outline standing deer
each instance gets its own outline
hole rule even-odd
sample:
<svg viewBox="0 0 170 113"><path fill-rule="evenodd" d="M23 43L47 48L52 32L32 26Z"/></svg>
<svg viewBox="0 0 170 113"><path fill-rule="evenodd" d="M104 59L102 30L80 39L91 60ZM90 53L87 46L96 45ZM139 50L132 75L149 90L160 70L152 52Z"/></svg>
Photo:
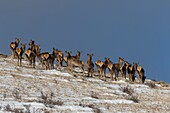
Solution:
<svg viewBox="0 0 170 113"><path fill-rule="evenodd" d="M114 64L115 72L115 80L117 80L119 72L120 72L120 68L121 68L124 62L124 58L119 57L118 63Z"/></svg>
<svg viewBox="0 0 170 113"><path fill-rule="evenodd" d="M77 54L75 56L71 56L71 57L79 60L81 55L82 51L77 51ZM64 62L65 60L66 66L68 66L68 64L67 60L68 62L67 57L66 55L65 57L63 57ZM71 52L70 53L71 55Z"/></svg>
<svg viewBox="0 0 170 113"><path fill-rule="evenodd" d="M67 56L68 68L72 69L71 70L71 73L73 73L73 68L75 67L79 67L82 71L84 76L84 62L82 61L71 57L70 52L66 51Z"/></svg>
<svg viewBox="0 0 170 113"><path fill-rule="evenodd" d="M70 56L76 59L80 59L80 58L82 52L81 51L77 51L77 52L75 56Z"/></svg>
<svg viewBox="0 0 170 113"><path fill-rule="evenodd" d="M29 49L25 51L25 54L29 62L29 66L30 64L34 69L35 67L35 62L36 54L30 49Z"/></svg>
<svg viewBox="0 0 170 113"><path fill-rule="evenodd" d="M22 66L22 56L25 50L25 48L26 44L21 44L21 47L16 49L15 52L16 55L18 59L18 66Z"/></svg>
<svg viewBox="0 0 170 113"><path fill-rule="evenodd" d="M100 78L103 77L103 73L106 81L106 68L107 68L108 63L107 60L105 60L105 62L102 62L101 60L98 60L95 63L99 73L101 75L99 76ZM106 58L105 58L106 59Z"/></svg>
<svg viewBox="0 0 170 113"><path fill-rule="evenodd" d="M100 61L102 60L97 60L95 63L96 66L99 74L99 78L103 77L103 68L104 62Z"/></svg>
<svg viewBox="0 0 170 113"><path fill-rule="evenodd" d="M88 71L88 77L91 76L92 77L93 76L94 68L94 63L92 62L92 58L93 54L87 54L88 58L86 62L86 67Z"/></svg>
<svg viewBox="0 0 170 113"><path fill-rule="evenodd" d="M40 53L41 49L40 45L36 45L35 42L36 41L30 40L29 45L29 49L36 54L36 55Z"/></svg>
<svg viewBox="0 0 170 113"><path fill-rule="evenodd" d="M30 40L29 44L29 48L32 49L35 44L35 41L31 40Z"/></svg>
<svg viewBox="0 0 170 113"><path fill-rule="evenodd" d="M111 58L105 58L105 62L107 62L107 67L110 73L110 79L113 80L113 74L115 74L115 69L114 65L110 59Z"/></svg>
<svg viewBox="0 0 170 113"><path fill-rule="evenodd" d="M135 80L135 76L136 78L135 74L135 70L134 66L131 65L133 64L131 64L126 61L125 61L127 73L128 73L129 79L130 82L134 82Z"/></svg>
<svg viewBox="0 0 170 113"><path fill-rule="evenodd" d="M35 45L35 43L32 39L31 41L30 39L29 46L28 50L25 51L25 54L28 60L30 65L34 68L35 68L35 61L37 55L38 57L39 52L40 54L41 49L40 45Z"/></svg>
<svg viewBox="0 0 170 113"><path fill-rule="evenodd" d="M138 78L140 83L144 83L146 78L145 73L145 72L142 66L138 66L138 64L136 63L134 63L134 68L138 75Z"/></svg>
<svg viewBox="0 0 170 113"><path fill-rule="evenodd" d="M124 58L119 57L118 63L112 63L109 58L105 58L106 61L104 62L107 62L107 66L110 72L110 76L112 77L110 77L112 81L113 79L113 74L115 74L115 79L114 77L115 81L117 81L118 75L123 64L124 60Z"/></svg>
<svg viewBox="0 0 170 113"><path fill-rule="evenodd" d="M12 52L12 57L15 58L15 51L18 46L19 46L20 40L19 38L16 38L15 42L11 42L10 44L10 48Z"/></svg>
<svg viewBox="0 0 170 113"><path fill-rule="evenodd" d="M51 59L51 54L48 52L42 52L44 53L40 53L39 52L38 57L42 64L42 68L43 66L44 63L45 65L45 69L47 69L45 70L50 69Z"/></svg>
<svg viewBox="0 0 170 113"><path fill-rule="evenodd" d="M127 64L125 62L123 66L122 64L122 68L121 66L120 71L121 77L122 77L126 79L127 66Z"/></svg>
<svg viewBox="0 0 170 113"><path fill-rule="evenodd" d="M53 48L53 54L55 58L59 64L59 67L63 66L63 56L64 56L62 51L61 51L57 49Z"/></svg>

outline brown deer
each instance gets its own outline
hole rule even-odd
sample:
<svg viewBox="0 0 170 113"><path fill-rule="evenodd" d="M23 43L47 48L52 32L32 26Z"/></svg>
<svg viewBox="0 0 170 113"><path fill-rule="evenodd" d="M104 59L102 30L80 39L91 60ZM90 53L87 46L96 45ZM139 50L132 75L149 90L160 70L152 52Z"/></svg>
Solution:
<svg viewBox="0 0 170 113"><path fill-rule="evenodd" d="M79 60L81 55L82 51L77 51L77 54L75 56L71 56L71 57ZM68 64L67 60L68 62L67 57L66 55L65 57L63 57L64 62L65 60L66 66L68 66ZM70 54L72 53L71 51Z"/></svg>
<svg viewBox="0 0 170 113"><path fill-rule="evenodd" d="M15 51L18 46L19 46L20 40L19 38L16 38L15 42L11 42L10 44L10 48L12 52L12 57L15 58Z"/></svg>
<svg viewBox="0 0 170 113"><path fill-rule="evenodd" d="M121 66L120 70L121 78L122 76L125 80L126 78L127 66L127 64L125 62L123 66L122 64L122 68Z"/></svg>
<svg viewBox="0 0 170 113"><path fill-rule="evenodd" d="M96 66L99 74L99 78L103 77L103 68L102 68L104 64L105 63L100 60L97 60L95 63Z"/></svg>
<svg viewBox="0 0 170 113"><path fill-rule="evenodd" d="M120 72L120 68L121 68L124 62L124 58L119 57L118 63L116 63L114 64L115 72L115 80L117 80L119 72Z"/></svg>
<svg viewBox="0 0 170 113"><path fill-rule="evenodd" d="M95 63L98 71L100 75L99 74L99 78L103 77L104 76L106 81L106 69L108 64L107 61L103 62L101 60L97 60ZM103 74L104 74L105 75L103 75Z"/></svg>
<svg viewBox="0 0 170 113"><path fill-rule="evenodd" d="M74 56L70 56L76 59L80 59L80 58L82 51L77 51L76 55Z"/></svg>
<svg viewBox="0 0 170 113"><path fill-rule="evenodd" d="M126 69L129 77L129 81L132 82L136 81L135 80L135 76L136 78L135 74L135 70L134 66L131 65L133 64L131 64L126 61L125 60Z"/></svg>
<svg viewBox="0 0 170 113"><path fill-rule="evenodd" d="M142 66L138 66L138 63L134 63L134 68L138 75L138 78L140 83L144 83L146 78L144 68Z"/></svg>
<svg viewBox="0 0 170 113"><path fill-rule="evenodd" d="M35 44L35 41L31 40L30 40L29 44L29 48L32 49Z"/></svg>
<svg viewBox="0 0 170 113"><path fill-rule="evenodd" d="M75 67L79 67L82 71L84 76L84 62L82 61L71 57L70 52L66 51L67 56L68 68L70 68L71 72L72 74L73 72L73 68Z"/></svg>
<svg viewBox="0 0 170 113"><path fill-rule="evenodd" d="M36 41L30 40L29 45L29 49L36 54L36 55L40 53L41 49L40 45L36 45L35 42Z"/></svg>
<svg viewBox="0 0 170 113"><path fill-rule="evenodd" d="M53 48L53 54L55 58L55 61L56 59L59 64L59 67L63 66L63 56L64 56L62 51L61 51L57 49Z"/></svg>
<svg viewBox="0 0 170 113"><path fill-rule="evenodd" d="M88 77L91 76L92 77L93 76L94 68L94 63L92 62L92 58L93 54L87 54L88 58L86 62L86 66L88 73Z"/></svg>
<svg viewBox="0 0 170 113"><path fill-rule="evenodd" d="M29 46L28 50L26 50L25 54L28 60L30 65L32 65L33 68L35 68L35 60L37 55L38 57L39 52L40 54L41 49L40 45L35 45L35 43L32 39L31 41L30 39Z"/></svg>
<svg viewBox="0 0 170 113"><path fill-rule="evenodd" d="M25 48L26 44L21 44L21 47L20 48L16 48L15 53L17 57L18 61L18 66L22 66L22 56L25 50Z"/></svg>
<svg viewBox="0 0 170 113"><path fill-rule="evenodd" d="M35 62L36 54L30 49L29 49L25 51L26 58L28 59L30 65L34 68L35 68Z"/></svg>
<svg viewBox="0 0 170 113"><path fill-rule="evenodd" d="M38 57L42 64L42 68L44 63L45 66L46 71L48 69L50 69L51 59L52 57L50 53L48 52L42 52L44 53L40 53L39 52Z"/></svg>
<svg viewBox="0 0 170 113"><path fill-rule="evenodd" d="M110 76L111 80L113 80L113 74L115 74L115 79L114 77L115 81L117 81L118 75L123 64L124 60L124 58L119 57L118 63L112 63L109 58L105 58L106 61L105 61L107 64L108 69L109 69L110 74L111 78Z"/></svg>
<svg viewBox="0 0 170 113"><path fill-rule="evenodd" d="M107 58L106 56L105 61L107 63L107 67L110 73L110 79L113 80L113 74L115 73L115 69L114 65L110 59L111 58Z"/></svg>

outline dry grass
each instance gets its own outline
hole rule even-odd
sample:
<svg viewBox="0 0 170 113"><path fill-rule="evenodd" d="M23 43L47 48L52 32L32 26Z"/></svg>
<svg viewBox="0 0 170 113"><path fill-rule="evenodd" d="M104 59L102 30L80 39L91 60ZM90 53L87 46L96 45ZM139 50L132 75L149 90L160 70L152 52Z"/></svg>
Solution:
<svg viewBox="0 0 170 113"><path fill-rule="evenodd" d="M155 82L146 82L145 85L147 85L151 88L156 88L156 86Z"/></svg>
<svg viewBox="0 0 170 113"><path fill-rule="evenodd" d="M134 91L131 87L127 86L120 86L120 88L119 89L123 92L129 94L127 95L131 95L135 92Z"/></svg>

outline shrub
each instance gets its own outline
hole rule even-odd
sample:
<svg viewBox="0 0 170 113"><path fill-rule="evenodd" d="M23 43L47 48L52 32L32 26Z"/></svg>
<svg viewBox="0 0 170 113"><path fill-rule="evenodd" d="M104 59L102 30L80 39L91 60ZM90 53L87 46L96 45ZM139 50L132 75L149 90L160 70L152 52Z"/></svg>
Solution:
<svg viewBox="0 0 170 113"><path fill-rule="evenodd" d="M136 103L139 103L139 98L138 100L137 96L132 95L126 98L129 100L131 100Z"/></svg>
<svg viewBox="0 0 170 113"><path fill-rule="evenodd" d="M41 98L40 96L41 100L38 102L45 104L43 105L52 107L54 105L62 106L64 102L57 100L57 101L52 99L52 95L53 97L54 95L52 92L50 96L49 97L46 93L46 96L42 91L41 93Z"/></svg>
<svg viewBox="0 0 170 113"><path fill-rule="evenodd" d="M127 95L131 95L135 92L134 91L131 87L127 86L122 87L124 86L120 86L120 88L119 89L123 92L129 94Z"/></svg>
<svg viewBox="0 0 170 113"><path fill-rule="evenodd" d="M154 82L146 82L145 84L149 86L151 88L155 88L156 86Z"/></svg>

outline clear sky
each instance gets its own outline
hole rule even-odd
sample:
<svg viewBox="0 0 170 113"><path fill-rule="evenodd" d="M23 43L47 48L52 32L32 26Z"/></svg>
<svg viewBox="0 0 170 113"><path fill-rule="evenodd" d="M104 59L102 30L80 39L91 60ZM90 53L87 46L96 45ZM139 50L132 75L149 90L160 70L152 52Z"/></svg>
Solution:
<svg viewBox="0 0 170 113"><path fill-rule="evenodd" d="M0 0L0 52L7 54L11 54L9 47L9 43L15 40L15 37L20 37L22 43L27 43L32 39L36 41L36 44L40 44L42 48L42 51L47 51L51 52L53 47L63 50L72 51L74 55L77 49L83 51L81 59L85 61L87 58L87 53L94 53L93 61L99 60L104 60L104 57L110 57L113 62L117 62L119 56L124 58L131 63L137 62L145 68L147 78L158 80L162 80L170 83L170 45L169 47L170 39L170 0Z"/></svg>

